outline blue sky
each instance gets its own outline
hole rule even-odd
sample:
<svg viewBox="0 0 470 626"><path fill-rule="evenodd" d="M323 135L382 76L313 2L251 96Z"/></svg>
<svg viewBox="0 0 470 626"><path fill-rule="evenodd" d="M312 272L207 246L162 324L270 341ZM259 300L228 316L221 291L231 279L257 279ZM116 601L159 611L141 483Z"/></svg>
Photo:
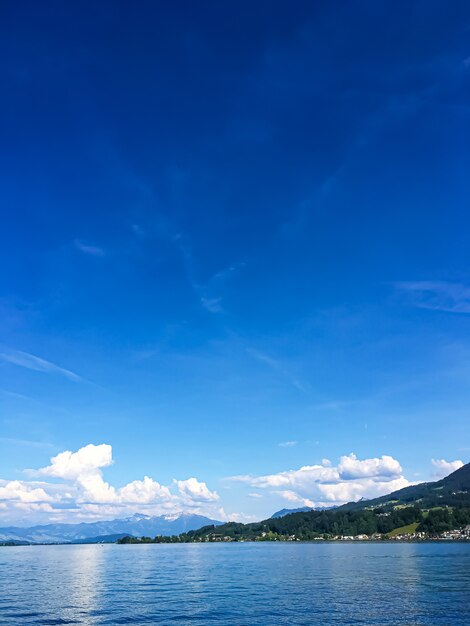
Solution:
<svg viewBox="0 0 470 626"><path fill-rule="evenodd" d="M1 97L0 362L0 519L15 521L112 517L126 511L193 510L240 519L263 518L278 508L366 496L449 471L469 459L470 349L470 177L470 9L466 3L422 2L141 2L49 3L3 3L0 23ZM126 499L130 483L142 496Z"/></svg>

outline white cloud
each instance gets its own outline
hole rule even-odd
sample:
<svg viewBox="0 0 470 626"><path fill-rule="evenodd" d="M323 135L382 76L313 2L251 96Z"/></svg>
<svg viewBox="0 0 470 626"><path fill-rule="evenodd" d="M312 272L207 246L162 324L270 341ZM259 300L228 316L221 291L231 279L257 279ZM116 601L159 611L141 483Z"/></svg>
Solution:
<svg viewBox="0 0 470 626"><path fill-rule="evenodd" d="M32 483L15 480L13 481L0 481L0 500L24 503L39 503L50 502L54 499L41 487L39 487Z"/></svg>
<svg viewBox="0 0 470 626"><path fill-rule="evenodd" d="M111 486L105 481L100 473L89 473L77 477L76 484L81 488L81 492L76 501L80 502L111 503L119 501L115 488Z"/></svg>
<svg viewBox="0 0 470 626"><path fill-rule="evenodd" d="M366 497L376 497L412 484L402 474L402 469L398 461L392 457L385 455L379 458L373 458L360 460L352 453L341 457L337 466L333 466L328 459L323 459L322 464L318 465L303 466L296 470L290 470L274 474L258 476L245 475L232 477L231 479L261 489L268 489L291 502L301 503L306 506L323 506L329 503L338 504Z"/></svg>
<svg viewBox="0 0 470 626"><path fill-rule="evenodd" d="M293 491L287 490L279 491L279 495L290 503L294 503L302 506L306 506L313 507L317 505L307 498L303 498Z"/></svg>
<svg viewBox="0 0 470 626"><path fill-rule="evenodd" d="M104 250L98 246L92 245L85 243L82 240L76 239L74 241L74 246L81 252L85 254L98 257L102 257L106 254Z"/></svg>
<svg viewBox="0 0 470 626"><path fill-rule="evenodd" d="M176 480L175 482L181 495L188 496L195 501L204 502L218 501L219 497L216 492L211 492L207 487L206 483L200 482L195 478L190 478L186 480Z"/></svg>
<svg viewBox="0 0 470 626"><path fill-rule="evenodd" d="M104 474L113 462L112 446L104 444L89 444L75 451L67 450L52 457L49 465L29 472L40 479L22 480L0 480L0 520L14 523L16 519L29 524L45 521L86 521L119 517L138 512L156 515L190 512L206 515L214 519L247 519L251 517L225 513L221 507L219 495L196 477L175 479L166 486L148 475L120 486L106 482ZM336 464L325 458L320 464L306 465L298 468L265 475L247 475L232 477L231 481L237 481L252 488L247 495L250 499L259 499L267 495L266 502L274 495L296 506L324 506L383 495L412 484L404 477L400 462L388 455L362 459L351 453L340 457ZM434 459L433 464L441 477L464 465L461 460Z"/></svg>
<svg viewBox="0 0 470 626"><path fill-rule="evenodd" d="M23 513L29 510L36 520L61 521L101 519L134 513L138 510L157 515L184 512L192 512L207 515L213 518L221 519L214 509L214 503L219 500L218 494L208 488L207 484L192 477L185 480L175 480L166 487L147 475L141 480L135 480L118 488L105 481L102 471L113 463L112 448L109 444L89 444L76 451L67 450L52 457L49 465L37 470L25 470L31 475L43 477L43 481L0 481L0 504L7 504L0 508L1 518L15 519L15 511Z"/></svg>
<svg viewBox="0 0 470 626"><path fill-rule="evenodd" d="M254 522L259 521L259 517L255 515L250 514L246 514L242 512L238 513L232 513L222 514L223 510L221 508L221 514L218 519L234 522L246 524Z"/></svg>
<svg viewBox="0 0 470 626"><path fill-rule="evenodd" d="M436 477L442 478L462 467L465 464L459 459L452 461L448 461L444 459L432 459L432 463L437 469L436 473Z"/></svg>
<svg viewBox="0 0 470 626"><path fill-rule="evenodd" d="M64 479L68 481L73 481L78 492L75 499L79 502L86 502L109 503L119 501L115 488L103 480L102 469L111 465L113 461L112 456L112 446L105 444L96 445L90 444L74 452L68 450L60 453L52 458L50 465L31 473L38 475Z"/></svg>
<svg viewBox="0 0 470 626"><path fill-rule="evenodd" d="M54 508L50 504L46 503L29 503L21 502L16 504L16 508L20 511L23 511L29 515L34 512L41 513L46 513L48 514L54 511Z"/></svg>
<svg viewBox="0 0 470 626"><path fill-rule="evenodd" d="M75 373L67 369L61 367L51 362L29 353L17 350L13 350L8 352L0 354L0 359L18 366L35 371L60 374L75 382L81 382L84 380Z"/></svg>
<svg viewBox="0 0 470 626"><path fill-rule="evenodd" d="M160 501L171 500L172 495L169 489L146 475L143 480L137 480L127 484L119 490L119 496L122 502L129 503L144 503L148 504L155 501Z"/></svg>
<svg viewBox="0 0 470 626"><path fill-rule="evenodd" d="M356 501L362 498L373 498L378 497L408 486L411 484L407 479L401 476L393 480L376 480L369 478L363 478L335 484L318 484L318 490L322 500L326 502L341 503Z"/></svg>
<svg viewBox="0 0 470 626"><path fill-rule="evenodd" d="M355 454L351 453L350 455L342 456L338 467L339 476L344 480L367 477L375 477L379 476L385 479L388 477L393 478L402 475L402 469L398 461L389 456L385 455L380 458L375 458L363 460L358 460Z"/></svg>
<svg viewBox="0 0 470 626"><path fill-rule="evenodd" d="M287 448L294 447L296 444L297 446L297 441L286 441L278 444L280 448L281 447Z"/></svg>
<svg viewBox="0 0 470 626"><path fill-rule="evenodd" d="M51 464L37 471L38 475L57 477L67 479L73 479L85 474L95 473L101 469L112 464L112 446L105 444L96 445L90 444L81 448L77 452L65 451L60 453L51 459Z"/></svg>

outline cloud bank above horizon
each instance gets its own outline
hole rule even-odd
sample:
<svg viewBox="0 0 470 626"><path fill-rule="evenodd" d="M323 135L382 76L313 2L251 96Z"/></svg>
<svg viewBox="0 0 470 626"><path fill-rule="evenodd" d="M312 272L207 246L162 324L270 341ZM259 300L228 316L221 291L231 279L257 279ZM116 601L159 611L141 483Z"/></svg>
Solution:
<svg viewBox="0 0 470 626"><path fill-rule="evenodd" d="M199 514L222 520L250 521L254 518L240 513L226 513L218 493L196 478L175 479L168 485L163 485L148 475L119 487L113 486L103 477L103 471L113 464L112 446L108 444L88 444L74 452L67 450L52 457L49 465L35 470L31 469L23 470L31 480L0 480L0 519L2 523L21 523L94 521L132 514L138 511L153 515L172 514L183 512ZM380 496L413 484L404 475L399 461L388 455L360 460L353 452L340 458L336 466L326 457L320 464L303 466L298 469L263 475L241 475L229 477L224 482L246 485L250 490L246 495L246 499L261 498L266 492L292 504L312 507L338 505L349 501ZM440 478L464 465L461 460L448 461L431 459Z"/></svg>
<svg viewBox="0 0 470 626"><path fill-rule="evenodd" d="M119 488L111 485L103 478L103 470L113 464L112 446L108 444L89 444L74 452L66 450L51 458L50 464L37 470L24 470L34 480L27 481L17 480L10 481L0 480L0 519L23 519L25 514L50 521L92 520L108 518L135 512L137 507L142 511L153 515L170 514L182 511L221 517L226 519L226 513L217 504L220 496L194 477L183 480L175 480L168 486L163 485L149 476L130 482Z"/></svg>
<svg viewBox="0 0 470 626"><path fill-rule="evenodd" d="M303 466L298 469L285 471L274 474L258 476L246 475L232 476L230 480L247 484L251 487L276 493L289 502L311 507L337 505L362 498L377 497L413 484L404 477L402 468L399 462L391 456L385 455L381 457L359 460L354 452L340 457L338 465L333 466L329 459L323 459L321 464Z"/></svg>

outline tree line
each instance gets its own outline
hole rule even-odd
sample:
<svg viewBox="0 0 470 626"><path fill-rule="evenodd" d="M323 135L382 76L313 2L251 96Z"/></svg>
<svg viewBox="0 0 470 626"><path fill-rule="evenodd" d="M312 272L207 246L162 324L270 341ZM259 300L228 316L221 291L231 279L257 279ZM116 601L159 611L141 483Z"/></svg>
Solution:
<svg viewBox="0 0 470 626"><path fill-rule="evenodd" d="M306 541L320 538L330 538L336 536L385 535L395 529L417 523L417 531L426 533L432 536L450 530L463 527L470 523L470 508L443 508L424 511L416 506L394 508L387 511L382 508L358 511L328 510L293 513L280 518L272 518L258 523L244 524L232 522L216 526L212 525L175 536L144 537L139 539L128 537L121 539L118 543L181 543L217 540L270 540L275 539L284 540L293 536L297 539Z"/></svg>

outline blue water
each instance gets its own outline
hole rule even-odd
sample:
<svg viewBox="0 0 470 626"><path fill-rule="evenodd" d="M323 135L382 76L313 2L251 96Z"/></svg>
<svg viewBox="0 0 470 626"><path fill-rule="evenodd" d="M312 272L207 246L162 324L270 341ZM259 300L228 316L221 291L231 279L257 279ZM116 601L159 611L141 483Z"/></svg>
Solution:
<svg viewBox="0 0 470 626"><path fill-rule="evenodd" d="M9 626L75 624L87 625L150 624L218 624L256 626L281 625L351 625L355 624L449 626L470 625L470 544L433 543L423 544L290 544L246 544L118 545L10 547L0 548L0 624Z"/></svg>

